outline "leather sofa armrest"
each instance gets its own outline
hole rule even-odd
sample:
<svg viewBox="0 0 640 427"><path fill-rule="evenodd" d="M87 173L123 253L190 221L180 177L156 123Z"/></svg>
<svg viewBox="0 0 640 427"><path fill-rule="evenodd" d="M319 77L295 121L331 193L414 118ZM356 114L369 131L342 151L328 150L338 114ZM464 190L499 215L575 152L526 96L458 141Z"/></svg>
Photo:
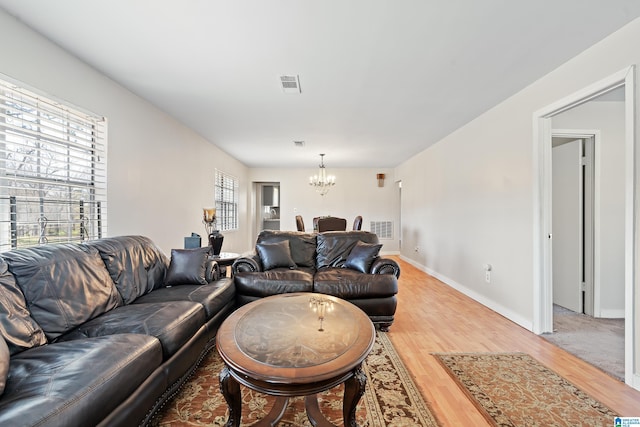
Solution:
<svg viewBox="0 0 640 427"><path fill-rule="evenodd" d="M400 275L400 269L398 264L394 260L387 258L377 258L373 263L371 267L371 274L393 274L398 279Z"/></svg>
<svg viewBox="0 0 640 427"><path fill-rule="evenodd" d="M249 253L243 255L235 261L232 265L232 271L234 275L241 272L258 272L262 271L262 265L257 254L253 253Z"/></svg>

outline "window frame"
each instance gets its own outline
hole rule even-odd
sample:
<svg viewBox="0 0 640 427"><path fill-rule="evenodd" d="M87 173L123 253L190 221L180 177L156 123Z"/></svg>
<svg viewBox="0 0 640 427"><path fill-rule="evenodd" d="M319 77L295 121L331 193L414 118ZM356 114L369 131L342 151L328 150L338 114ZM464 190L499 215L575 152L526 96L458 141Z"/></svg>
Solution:
<svg viewBox="0 0 640 427"><path fill-rule="evenodd" d="M217 228L221 231L231 231L238 230L238 195L239 181L237 177L222 171L216 168L214 182L214 197L216 209L216 216Z"/></svg>
<svg viewBox="0 0 640 427"><path fill-rule="evenodd" d="M0 252L13 249L49 243L58 243L96 239L105 236L107 232L107 118L86 111L67 102L56 99L0 74Z"/></svg>

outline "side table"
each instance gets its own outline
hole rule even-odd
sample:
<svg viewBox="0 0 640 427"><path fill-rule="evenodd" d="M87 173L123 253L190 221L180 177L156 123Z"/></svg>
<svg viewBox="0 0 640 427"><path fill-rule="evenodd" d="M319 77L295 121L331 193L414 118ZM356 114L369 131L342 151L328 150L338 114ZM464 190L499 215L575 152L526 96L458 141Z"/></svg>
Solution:
<svg viewBox="0 0 640 427"><path fill-rule="evenodd" d="M220 268L221 275L226 278L227 267L232 265L235 260L240 257L240 253L228 252L222 252L218 255L212 257L218 264Z"/></svg>

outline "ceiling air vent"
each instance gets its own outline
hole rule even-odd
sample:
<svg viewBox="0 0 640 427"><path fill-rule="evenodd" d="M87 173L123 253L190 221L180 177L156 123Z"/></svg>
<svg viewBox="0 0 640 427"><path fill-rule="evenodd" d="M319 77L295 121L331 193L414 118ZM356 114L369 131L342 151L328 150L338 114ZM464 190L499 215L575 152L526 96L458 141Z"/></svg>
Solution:
<svg viewBox="0 0 640 427"><path fill-rule="evenodd" d="M302 92L301 91L299 80L299 75L284 75L280 76L281 86L284 93L293 93L297 94Z"/></svg>

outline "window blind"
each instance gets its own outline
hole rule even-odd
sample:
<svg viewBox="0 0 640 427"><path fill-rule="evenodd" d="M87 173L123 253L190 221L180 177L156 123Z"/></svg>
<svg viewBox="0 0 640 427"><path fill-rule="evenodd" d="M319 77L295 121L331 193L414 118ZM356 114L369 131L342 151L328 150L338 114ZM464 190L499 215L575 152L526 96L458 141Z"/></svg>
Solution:
<svg viewBox="0 0 640 427"><path fill-rule="evenodd" d="M218 227L221 231L238 229L238 179L228 174L216 169L215 178L215 195L217 223Z"/></svg>
<svg viewBox="0 0 640 427"><path fill-rule="evenodd" d="M107 228L107 216L106 119L83 112L71 106L42 96L12 83L0 80L0 252L16 248L48 243L88 240L103 237Z"/></svg>

